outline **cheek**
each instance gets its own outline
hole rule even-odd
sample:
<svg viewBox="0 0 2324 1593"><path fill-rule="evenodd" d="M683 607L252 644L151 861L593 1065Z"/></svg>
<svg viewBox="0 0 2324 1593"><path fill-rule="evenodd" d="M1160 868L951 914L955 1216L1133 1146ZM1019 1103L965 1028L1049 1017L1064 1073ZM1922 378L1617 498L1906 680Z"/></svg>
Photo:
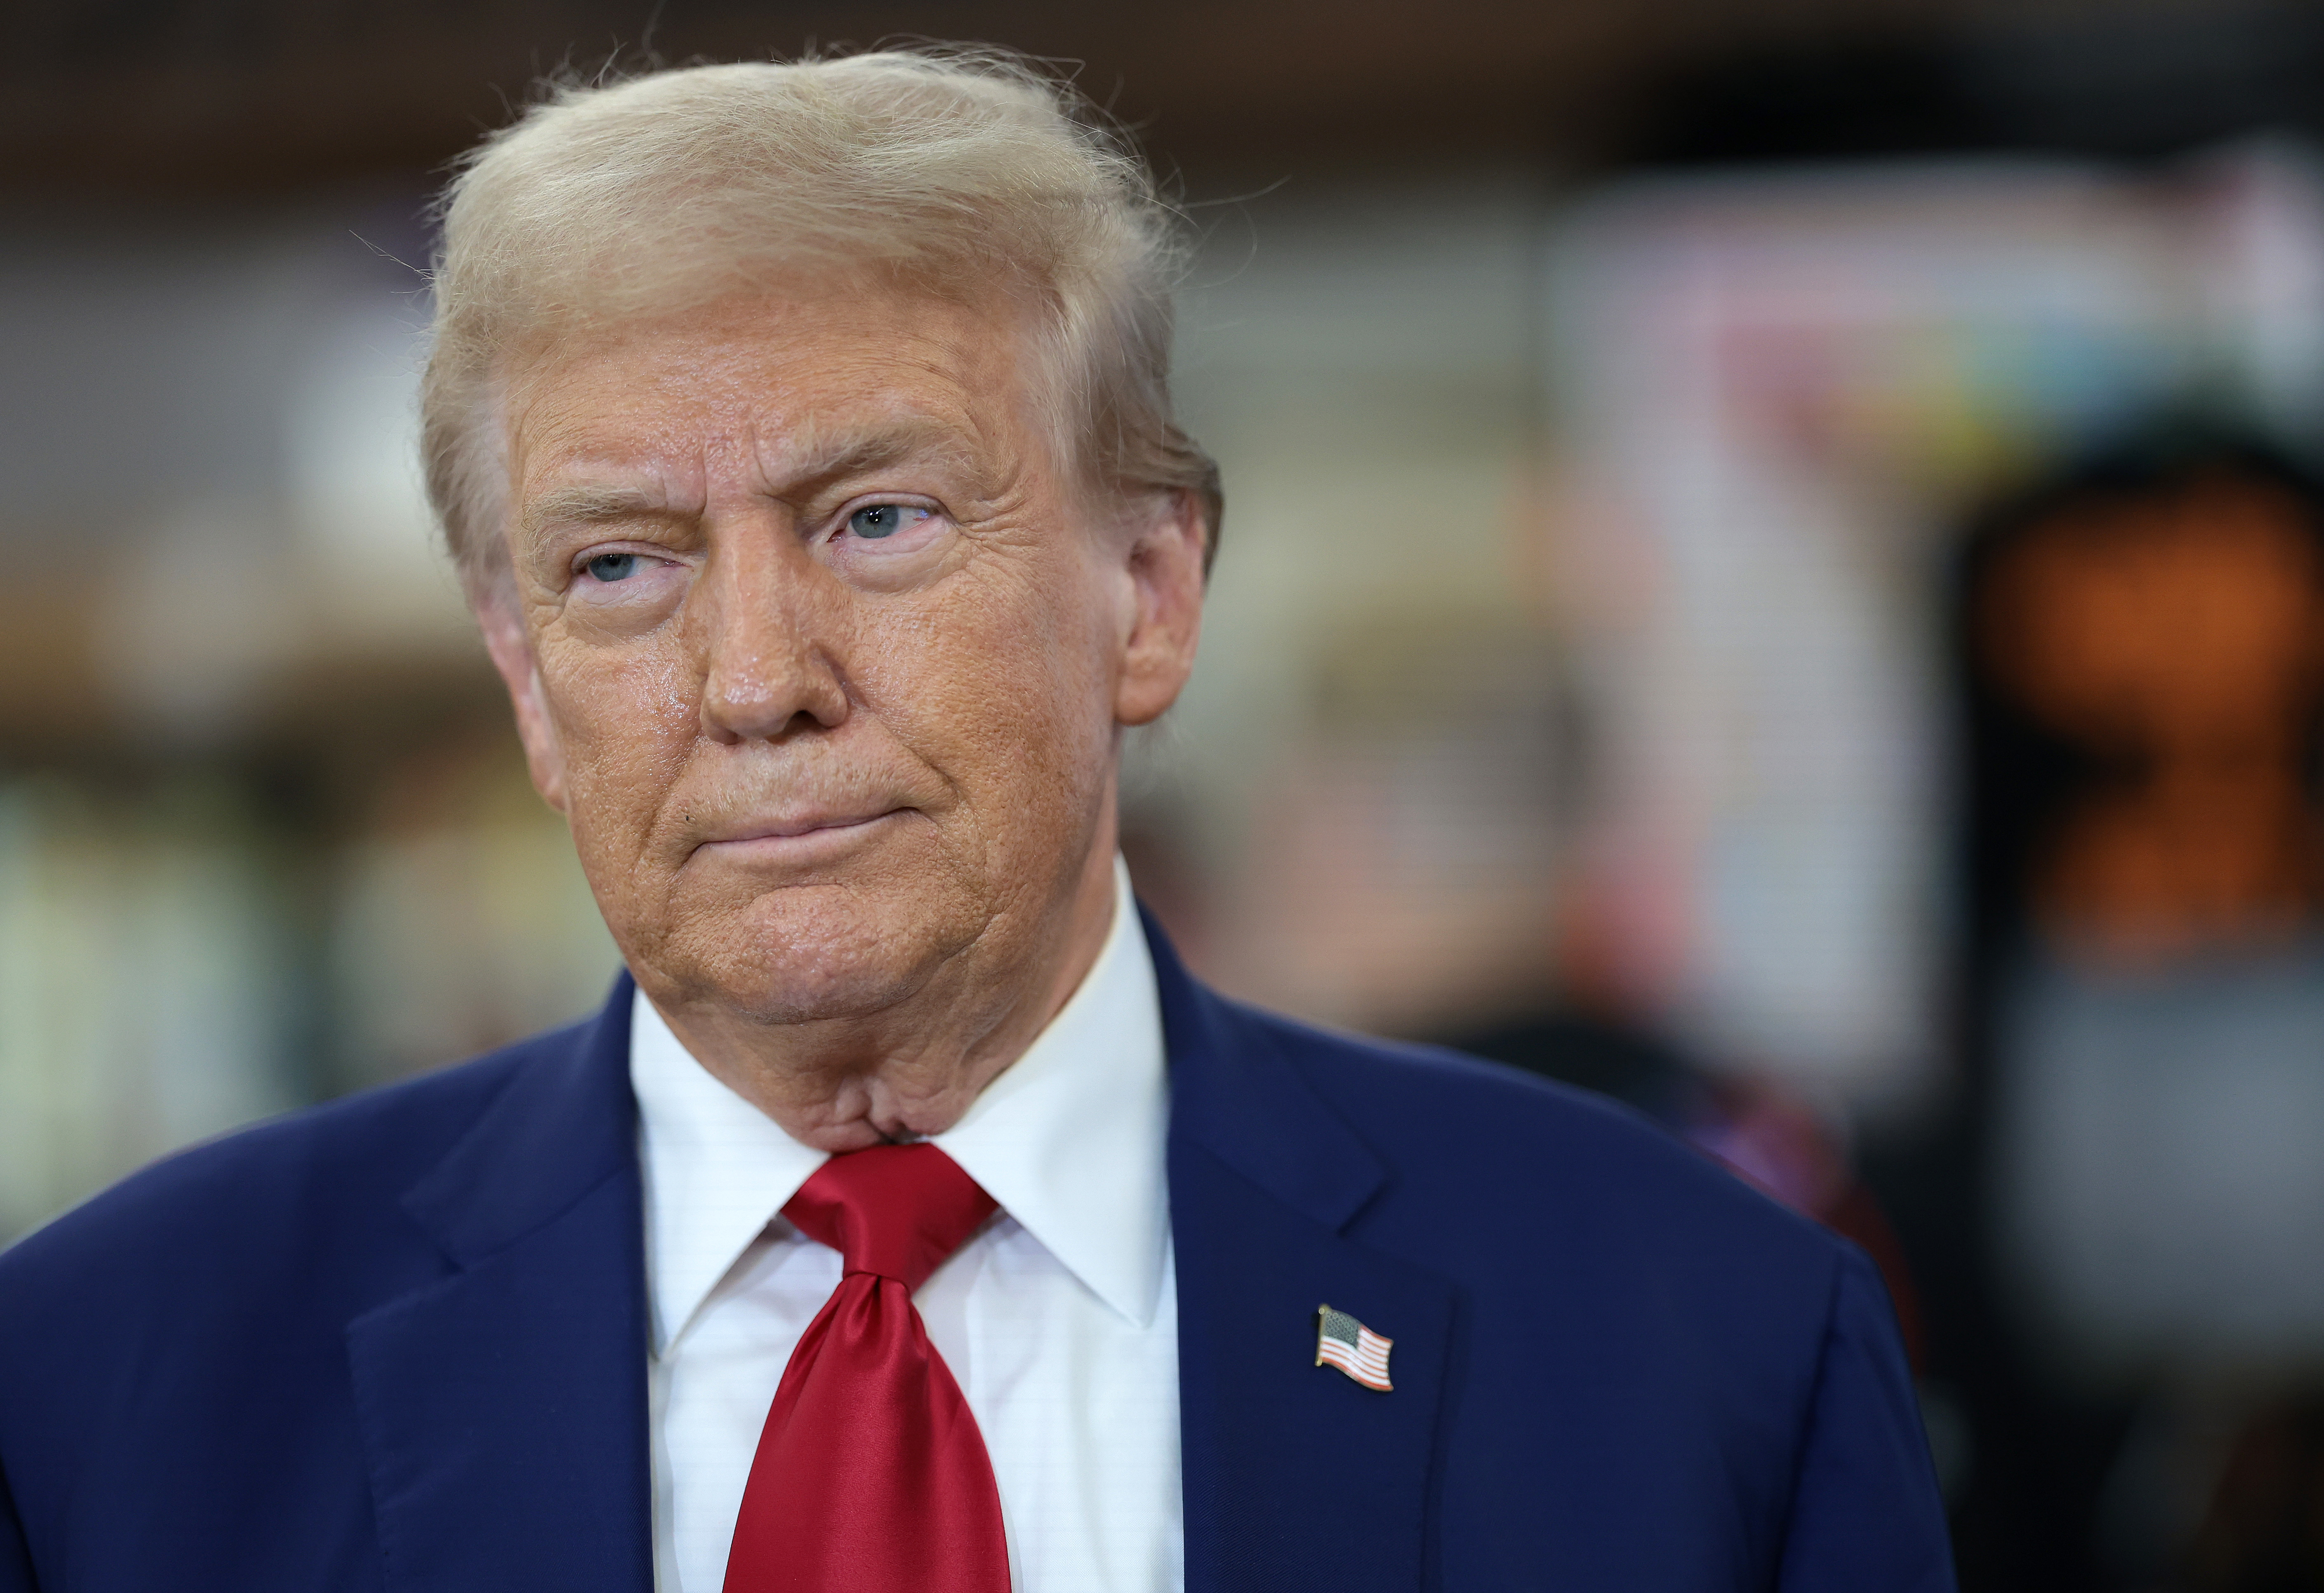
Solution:
<svg viewBox="0 0 2324 1593"><path fill-rule="evenodd" d="M643 829L685 764L685 753L694 738L698 715L679 662L654 650L616 654L604 650L551 646L542 650L541 673L547 707L564 753L572 825L583 844Z"/></svg>
<svg viewBox="0 0 2324 1593"><path fill-rule="evenodd" d="M1078 789L1102 777L1111 749L1111 686L1105 618L1093 595L1059 583L943 605L899 625L885 625L865 656L874 662L863 683L877 710L955 783L1032 798L1031 786Z"/></svg>

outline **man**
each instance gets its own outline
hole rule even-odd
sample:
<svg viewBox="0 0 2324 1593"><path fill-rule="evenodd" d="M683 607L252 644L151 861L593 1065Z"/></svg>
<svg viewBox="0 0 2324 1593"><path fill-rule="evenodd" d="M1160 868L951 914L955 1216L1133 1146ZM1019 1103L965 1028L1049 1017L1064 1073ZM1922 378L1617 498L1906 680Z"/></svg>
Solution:
<svg viewBox="0 0 2324 1593"><path fill-rule="evenodd" d="M674 71L560 97L485 145L450 195L425 413L433 490L544 797L562 811L629 970L597 1018L438 1075L254 1130L151 1169L0 1256L0 1589L790 1589L1675 1588L1938 1589L1950 1581L1942 1523L1885 1295L1864 1259L1615 1109L1455 1059L1323 1035L1219 1000L1189 979L1131 903L1113 852L1120 735L1167 710L1190 671L1219 501L1210 465L1168 419L1168 220L1141 168L1038 79L990 55L890 54Z"/></svg>

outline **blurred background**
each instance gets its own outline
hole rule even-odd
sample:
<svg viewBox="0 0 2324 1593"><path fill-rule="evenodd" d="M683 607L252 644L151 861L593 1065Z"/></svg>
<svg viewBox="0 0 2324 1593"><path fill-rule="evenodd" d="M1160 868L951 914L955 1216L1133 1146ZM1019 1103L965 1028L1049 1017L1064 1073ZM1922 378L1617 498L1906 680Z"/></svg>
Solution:
<svg viewBox="0 0 2324 1593"><path fill-rule="evenodd" d="M1199 970L1226 990L1331 1023L1452 1043L1622 1097L1877 1255L1904 1318L1969 1589L2324 1588L2324 7L2210 0L1580 0L1158 5L763 0L19 0L0 70L0 1242L164 1151L263 1115L435 1066L591 1008L615 965L559 823L530 793L499 695L428 528L411 455L429 192L445 162L555 69L755 55L902 35L992 40L1068 62L1169 173L1200 241L1182 310L1182 407L1224 466L1230 509L1201 666L1182 707L1132 746L1126 846L1141 888Z"/></svg>

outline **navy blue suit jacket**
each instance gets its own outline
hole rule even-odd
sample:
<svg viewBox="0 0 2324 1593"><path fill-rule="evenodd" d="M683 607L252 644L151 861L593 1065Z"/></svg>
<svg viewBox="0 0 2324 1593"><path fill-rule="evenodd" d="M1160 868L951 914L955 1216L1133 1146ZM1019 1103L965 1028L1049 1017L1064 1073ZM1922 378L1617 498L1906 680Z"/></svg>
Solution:
<svg viewBox="0 0 2324 1593"><path fill-rule="evenodd" d="M1270 1588L1934 1593L1951 1585L1941 1510L1883 1283L1862 1255L1615 1107L1456 1057L1323 1034L1222 1000L1190 980L1154 933L1173 1086L1167 1176L1177 1266L1188 1593ZM448 1070L256 1127L152 1167L0 1254L0 1593L650 1592L647 1312L626 978L600 1016ZM1390 1394L1314 1365L1315 1308L1326 1301L1394 1339Z"/></svg>

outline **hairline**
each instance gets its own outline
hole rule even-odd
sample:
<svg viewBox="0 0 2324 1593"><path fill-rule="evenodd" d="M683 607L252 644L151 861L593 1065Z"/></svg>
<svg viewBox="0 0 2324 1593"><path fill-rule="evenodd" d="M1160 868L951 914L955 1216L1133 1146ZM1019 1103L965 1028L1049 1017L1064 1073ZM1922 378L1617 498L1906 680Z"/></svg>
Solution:
<svg viewBox="0 0 2324 1593"><path fill-rule="evenodd" d="M1011 297L1038 312L1021 318L1029 403L1043 417L1053 458L1094 506L1185 499L1200 510L1206 570L1216 551L1222 498L1216 465L1175 422L1167 394L1171 282L1183 260L1170 207L1123 130L1045 64L992 47L933 45L783 62L709 64L607 82L551 81L545 98L464 156L439 204L447 230L438 258L437 336L422 401L429 491L471 599L505 587L511 516L508 438L509 372L527 342L551 341L584 327L656 318L677 298L699 303L817 277L905 289L937 299ZM588 214L594 172L571 160L635 121L641 104L706 106L721 99L749 113L782 103L827 153L893 149L920 116L933 162L889 192L945 235L948 189L942 140L956 134L1006 159L1021 153L1050 162L992 249L969 226L928 248L865 249L814 225L770 235L730 254L705 232L698 271L616 219L613 235L631 243L577 276L587 246L559 243L538 182L565 181L570 203ZM609 168L650 203L677 202L683 191L654 178L650 162ZM1086 217L1056 230L1039 218L1041 181ZM512 245L547 236L552 264L538 276ZM830 113L850 106L877 124L863 144ZM902 96L904 122L878 120ZM512 232L489 218L527 216Z"/></svg>

